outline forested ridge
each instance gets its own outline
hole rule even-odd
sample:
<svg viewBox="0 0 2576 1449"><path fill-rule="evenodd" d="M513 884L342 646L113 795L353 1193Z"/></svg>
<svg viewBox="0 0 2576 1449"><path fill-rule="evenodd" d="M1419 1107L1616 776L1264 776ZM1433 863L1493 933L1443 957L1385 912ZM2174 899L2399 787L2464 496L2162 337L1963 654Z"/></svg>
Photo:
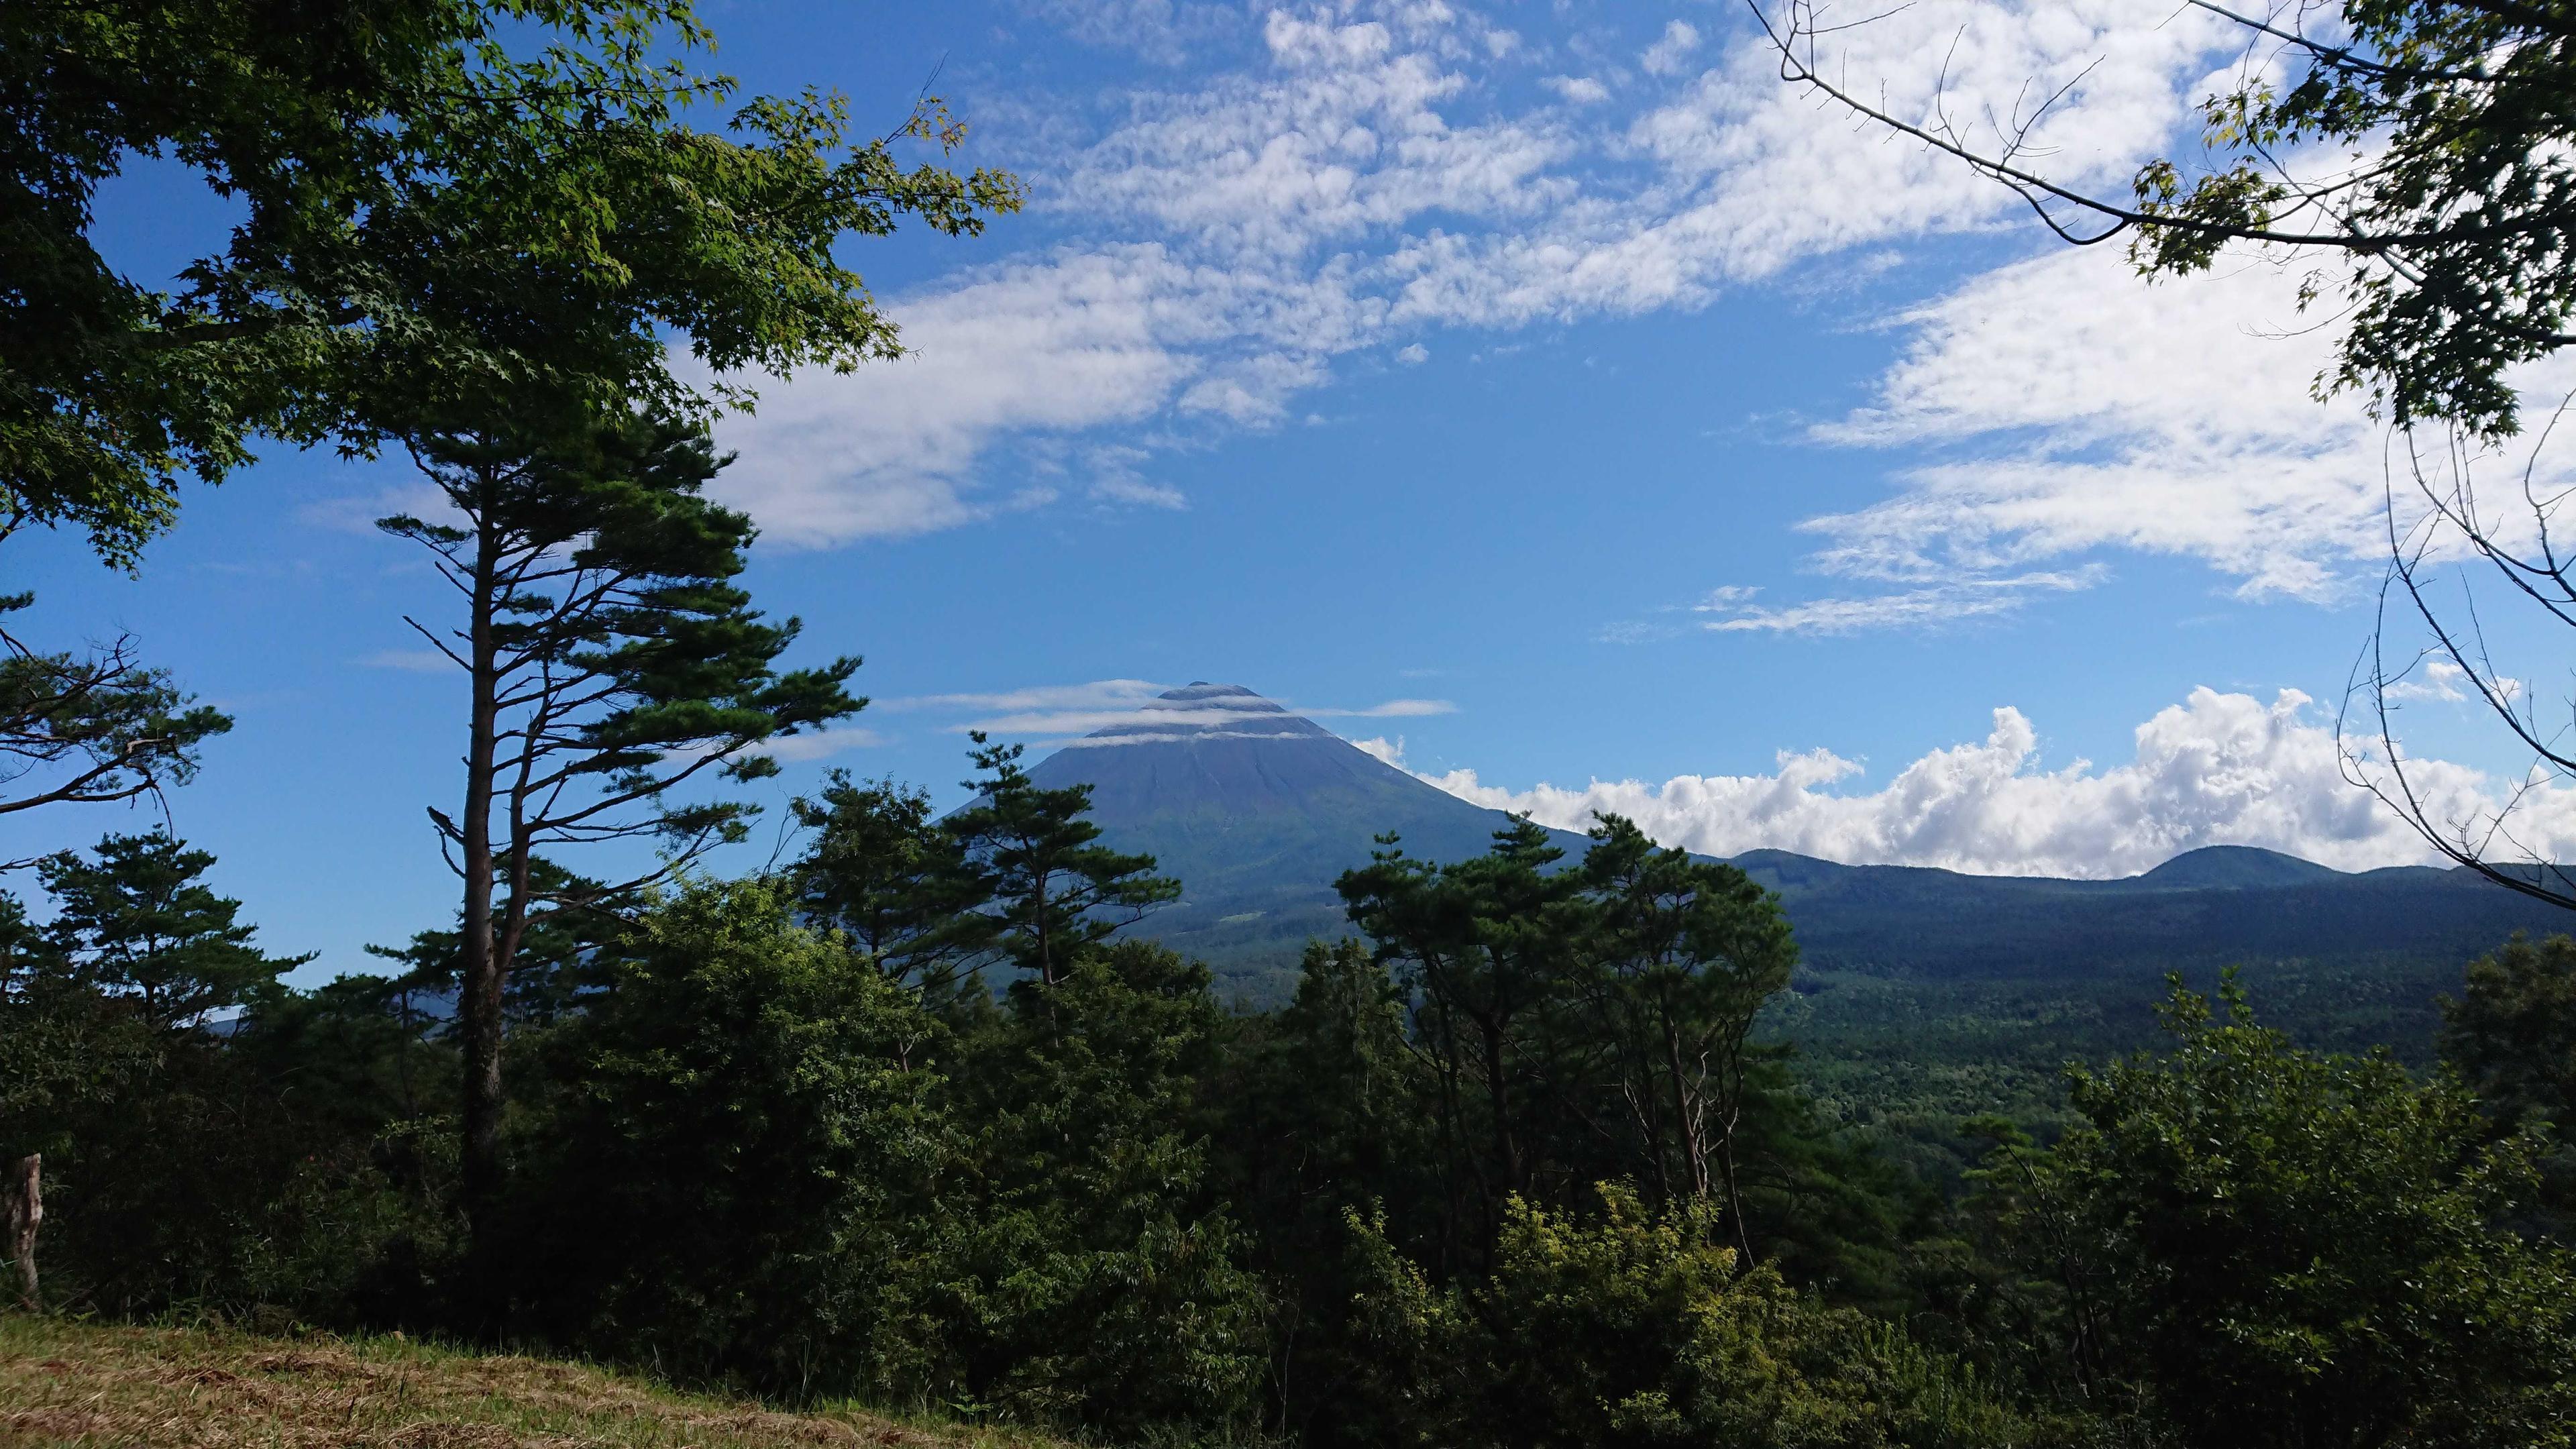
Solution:
<svg viewBox="0 0 2576 1449"><path fill-rule="evenodd" d="M2562 1243L2571 1182L2564 1139L2576 943L2514 944L2471 965L2428 1074L2387 1054L2317 1055L2263 1026L2238 979L2164 1002L2165 1047L2077 1073L2045 1118L1953 1117L1965 1173L1926 1171L1818 1108L1789 1052L1753 1032L1786 990L1797 954L1780 902L1735 868L1660 849L1612 819L1574 862L1525 823L1470 860L1432 867L1392 844L1341 883L1353 933L1309 948L1292 1002L1267 1013L1222 1006L1206 967L1111 929L1171 891L1150 860L1099 845L1080 789L1043 789L991 747L969 809L934 820L920 791L845 778L801 806L808 848L769 875L681 880L534 933L510 979L500 1182L472 1215L461 1194L459 1025L426 1005L458 989L455 936L430 932L395 954L409 969L296 990L201 876L208 858L150 834L44 863L52 922L9 915L0 1134L45 1161L42 1302L56 1310L409 1332L578 1354L796 1403L829 1398L1108 1438L1318 1443L2548 1443L2569 1433L2576 1269Z"/></svg>
<svg viewBox="0 0 2576 1449"><path fill-rule="evenodd" d="M965 126L926 90L874 135L839 94L749 95L703 65L714 38L686 0L46 0L0 7L0 530L59 530L130 571L194 485L224 481L273 442L407 465L413 506L374 521L440 591L402 623L455 682L453 791L422 804L424 871L446 870L453 917L375 948L381 970L300 986L168 808L234 723L138 640L30 641L31 594L0 591L0 810L48 833L0 871L0 1203L11 1314L126 1324L339 1332L396 1362L417 1342L582 1358L694 1390L1104 1443L1347 1446L2168 1446L2183 1449L2445 1449L2576 1443L2576 949L2566 934L2484 939L2374 975L2070 941L2024 882L1981 885L1964 910L2024 931L2012 959L1941 998L1893 993L1879 962L1798 921L1833 885L1666 848L1612 814L1576 837L1516 815L1467 842L1382 831L1266 998L1225 990L1206 961L1141 934L1188 886L1093 818L1094 792L975 732L961 806L942 815L921 786L832 772L785 807L773 854L749 870L759 791L799 742L862 714L860 658L758 607L745 580L758 525L710 490L731 464L712 431L753 374L865 367L905 348L853 261L899 228L963 245L1028 198L1020 176L953 164ZM2341 381L2492 438L2520 426L2500 376L2565 344L2569 6L2351 2L2340 45L2302 42L2299 86L2211 102L2207 140L2222 153L2394 132L2392 169L2333 189L2358 231L2325 241L2400 269L2364 285ZM2243 168L2186 181L2157 161L2115 217L2150 271L2206 268L2228 240L2324 245L2274 225L2296 195ZM93 237L99 190L139 155L184 167L239 209L239 224L173 282L121 273ZM2567 898L2561 866L2509 861L2416 808L2432 848L2543 907ZM642 1436L706 1428L703 1401L636 1394ZM2082 198L1918 128L1907 133L2038 197ZM2062 995L2068 958L2122 964L2119 992ZM2029 1026L2064 1018L2082 1061L2035 1054ZM1784 78L1823 87L1796 59L1817 12L1791 8ZM2457 186L2496 188L2502 223L2460 222ZM2293 885L2246 906L2294 941ZM2341 900L2362 930L2392 908L2361 878ZM69 1341L64 1325L17 1320L0 1345ZM2457 295L2507 306L2503 327L2462 324ZM1930 916L1926 898L1888 890L1880 920ZM153 810L96 839L93 806ZM794 1424L742 1408L746 1435Z"/></svg>

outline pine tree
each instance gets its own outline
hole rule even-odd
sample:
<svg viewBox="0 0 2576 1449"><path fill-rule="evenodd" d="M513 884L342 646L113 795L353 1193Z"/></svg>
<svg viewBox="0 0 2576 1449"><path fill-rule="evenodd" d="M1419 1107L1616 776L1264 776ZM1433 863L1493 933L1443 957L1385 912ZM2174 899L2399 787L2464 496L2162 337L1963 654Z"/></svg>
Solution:
<svg viewBox="0 0 2576 1449"><path fill-rule="evenodd" d="M531 928L560 911L588 909L670 878L709 849L742 838L752 807L731 800L674 797L699 780L750 781L776 772L759 745L849 715L863 704L843 689L857 659L782 673L775 664L798 634L799 621L768 622L736 583L755 529L747 517L706 501L700 490L723 466L702 427L627 411L566 416L494 406L414 436L412 454L452 511L452 520L390 516L379 527L428 549L462 603L464 623L443 632L409 621L467 675L469 698L461 813L429 812L463 888L459 1019L466 1063L462 1158L469 1215L488 1202L497 1179L505 987ZM659 843L659 862L609 882L544 871L543 853L642 839Z"/></svg>
<svg viewBox="0 0 2576 1449"><path fill-rule="evenodd" d="M928 792L889 780L855 782L846 771L834 771L818 799L798 798L792 806L801 824L816 834L792 872L800 910L811 920L836 927L887 976L936 997L959 986L985 936L975 912L986 903L982 877L969 867L957 836L934 820Z"/></svg>
<svg viewBox="0 0 2576 1449"><path fill-rule="evenodd" d="M270 957L251 943L257 928L237 921L241 902L219 895L201 880L216 858L160 831L139 835L105 837L95 849L95 862L68 851L45 859L38 869L57 909L45 932L49 943L72 978L105 995L132 998L146 1021L164 1030L193 1027L314 956Z"/></svg>
<svg viewBox="0 0 2576 1449"><path fill-rule="evenodd" d="M976 747L970 757L983 776L963 783L979 793L976 802L950 816L946 826L981 879L980 894L991 903L984 916L989 943L1044 988L1059 985L1083 947L1098 942L1180 895L1180 882L1152 874L1155 862L1150 855L1122 853L1097 843L1100 829L1088 819L1089 785L1041 789L1019 765L1022 745L992 745L981 731L970 735Z"/></svg>

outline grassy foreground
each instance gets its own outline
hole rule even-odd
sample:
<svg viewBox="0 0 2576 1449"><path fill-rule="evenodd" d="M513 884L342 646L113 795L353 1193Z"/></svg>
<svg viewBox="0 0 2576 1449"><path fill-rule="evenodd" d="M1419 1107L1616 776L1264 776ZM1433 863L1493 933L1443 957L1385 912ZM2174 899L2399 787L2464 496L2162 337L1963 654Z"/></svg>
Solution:
<svg viewBox="0 0 2576 1449"><path fill-rule="evenodd" d="M570 1449L574 1446L690 1446L694 1449L752 1449L756 1446L877 1445L932 1449L1048 1449L1055 1441L1013 1431L912 1425L851 1408L788 1414L741 1402L677 1393L641 1379L585 1366L514 1356L478 1355L391 1338L283 1340L230 1331L89 1324L0 1315L0 1449L40 1446L386 1446L390 1449Z"/></svg>

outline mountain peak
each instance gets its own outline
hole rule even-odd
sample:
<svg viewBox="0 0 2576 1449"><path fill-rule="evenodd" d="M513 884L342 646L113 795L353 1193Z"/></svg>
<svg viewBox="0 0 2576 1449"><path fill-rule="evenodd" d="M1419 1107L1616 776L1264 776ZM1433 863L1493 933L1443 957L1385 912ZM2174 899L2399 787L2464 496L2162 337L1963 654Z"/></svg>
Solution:
<svg viewBox="0 0 2576 1449"><path fill-rule="evenodd" d="M2344 878L2342 872L2304 859L2257 847L2222 845L2197 848L2176 856L2132 880L2156 887L2196 889L2238 889L2292 886Z"/></svg>
<svg viewBox="0 0 2576 1449"><path fill-rule="evenodd" d="M1197 705L1212 709L1285 714L1285 709L1244 686L1195 681L1186 686L1163 692L1156 697L1157 701L1180 705ZM1156 704L1147 704L1143 708L1154 709Z"/></svg>
<svg viewBox="0 0 2576 1449"><path fill-rule="evenodd" d="M1223 954L1260 939L1291 961L1307 937L1339 935L1346 926L1331 884L1343 871L1368 866L1380 832L1398 831L1409 855L1445 862L1481 853L1507 821L1502 815L1453 796L1386 764L1318 725L1241 685L1197 681L1161 694L1118 722L1067 744L1031 767L1030 776L1041 788L1090 787L1092 820L1118 849L1148 852L1185 886L1184 902L1154 916L1150 932L1185 950Z"/></svg>

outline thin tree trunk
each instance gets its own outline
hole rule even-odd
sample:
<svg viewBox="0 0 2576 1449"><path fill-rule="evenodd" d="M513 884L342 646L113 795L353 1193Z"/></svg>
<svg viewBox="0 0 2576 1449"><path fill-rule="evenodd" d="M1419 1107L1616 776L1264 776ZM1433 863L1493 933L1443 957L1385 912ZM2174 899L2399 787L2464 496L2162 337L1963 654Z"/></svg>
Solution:
<svg viewBox="0 0 2576 1449"><path fill-rule="evenodd" d="M1710 1187L1704 1127L1700 1113L1695 1111L1678 1034L1667 1011L1661 1014L1666 1076L1675 1114L1678 1145L1685 1159L1691 1193L1695 1200L1703 1200L1709 1195Z"/></svg>
<svg viewBox="0 0 2576 1449"><path fill-rule="evenodd" d="M491 835L498 714L497 644L494 635L495 549L488 537L478 546L471 603L470 650L471 720L459 849L463 874L462 971L459 1017L464 1049L462 1183L469 1235L478 1245L484 1236L499 1177L499 1123L503 1102L501 1055L502 1017L501 967L494 927L494 864Z"/></svg>
<svg viewBox="0 0 2576 1449"><path fill-rule="evenodd" d="M1721 1139L1719 1150L1722 1177L1727 1199L1727 1214L1733 1226L1739 1256L1738 1271L1747 1270L1755 1263L1740 1193L1733 1153L1732 1134L1730 1130Z"/></svg>
<svg viewBox="0 0 2576 1449"><path fill-rule="evenodd" d="M1733 1224L1739 1253L1738 1270L1750 1269L1754 1262L1733 1153L1735 1135L1740 1122L1744 1096L1743 1041L1739 1035L1730 1045L1726 1076L1727 1094L1717 1132L1717 1142L1723 1183L1726 1195L1726 1210Z"/></svg>
<svg viewBox="0 0 2576 1449"><path fill-rule="evenodd" d="M1044 986L1051 989L1057 985L1052 953L1052 934L1049 928L1047 886L1052 872L1040 870L1034 880L1032 929L1036 938L1039 978ZM1050 1014L1054 1007L1050 998Z"/></svg>
<svg viewBox="0 0 2576 1449"><path fill-rule="evenodd" d="M37 1236L43 1215L41 1185L41 1154L31 1154L17 1161L5 1186L0 1186L0 1197L5 1197L7 1249L15 1264L22 1306L31 1313L41 1308L36 1255Z"/></svg>
<svg viewBox="0 0 2576 1449"><path fill-rule="evenodd" d="M1485 1038L1485 1073L1493 1118L1494 1140L1498 1167L1506 1194L1520 1192L1523 1188L1519 1150L1510 1117L1507 1051L1508 1018L1498 1020L1488 1016L1479 1021L1480 1032Z"/></svg>

